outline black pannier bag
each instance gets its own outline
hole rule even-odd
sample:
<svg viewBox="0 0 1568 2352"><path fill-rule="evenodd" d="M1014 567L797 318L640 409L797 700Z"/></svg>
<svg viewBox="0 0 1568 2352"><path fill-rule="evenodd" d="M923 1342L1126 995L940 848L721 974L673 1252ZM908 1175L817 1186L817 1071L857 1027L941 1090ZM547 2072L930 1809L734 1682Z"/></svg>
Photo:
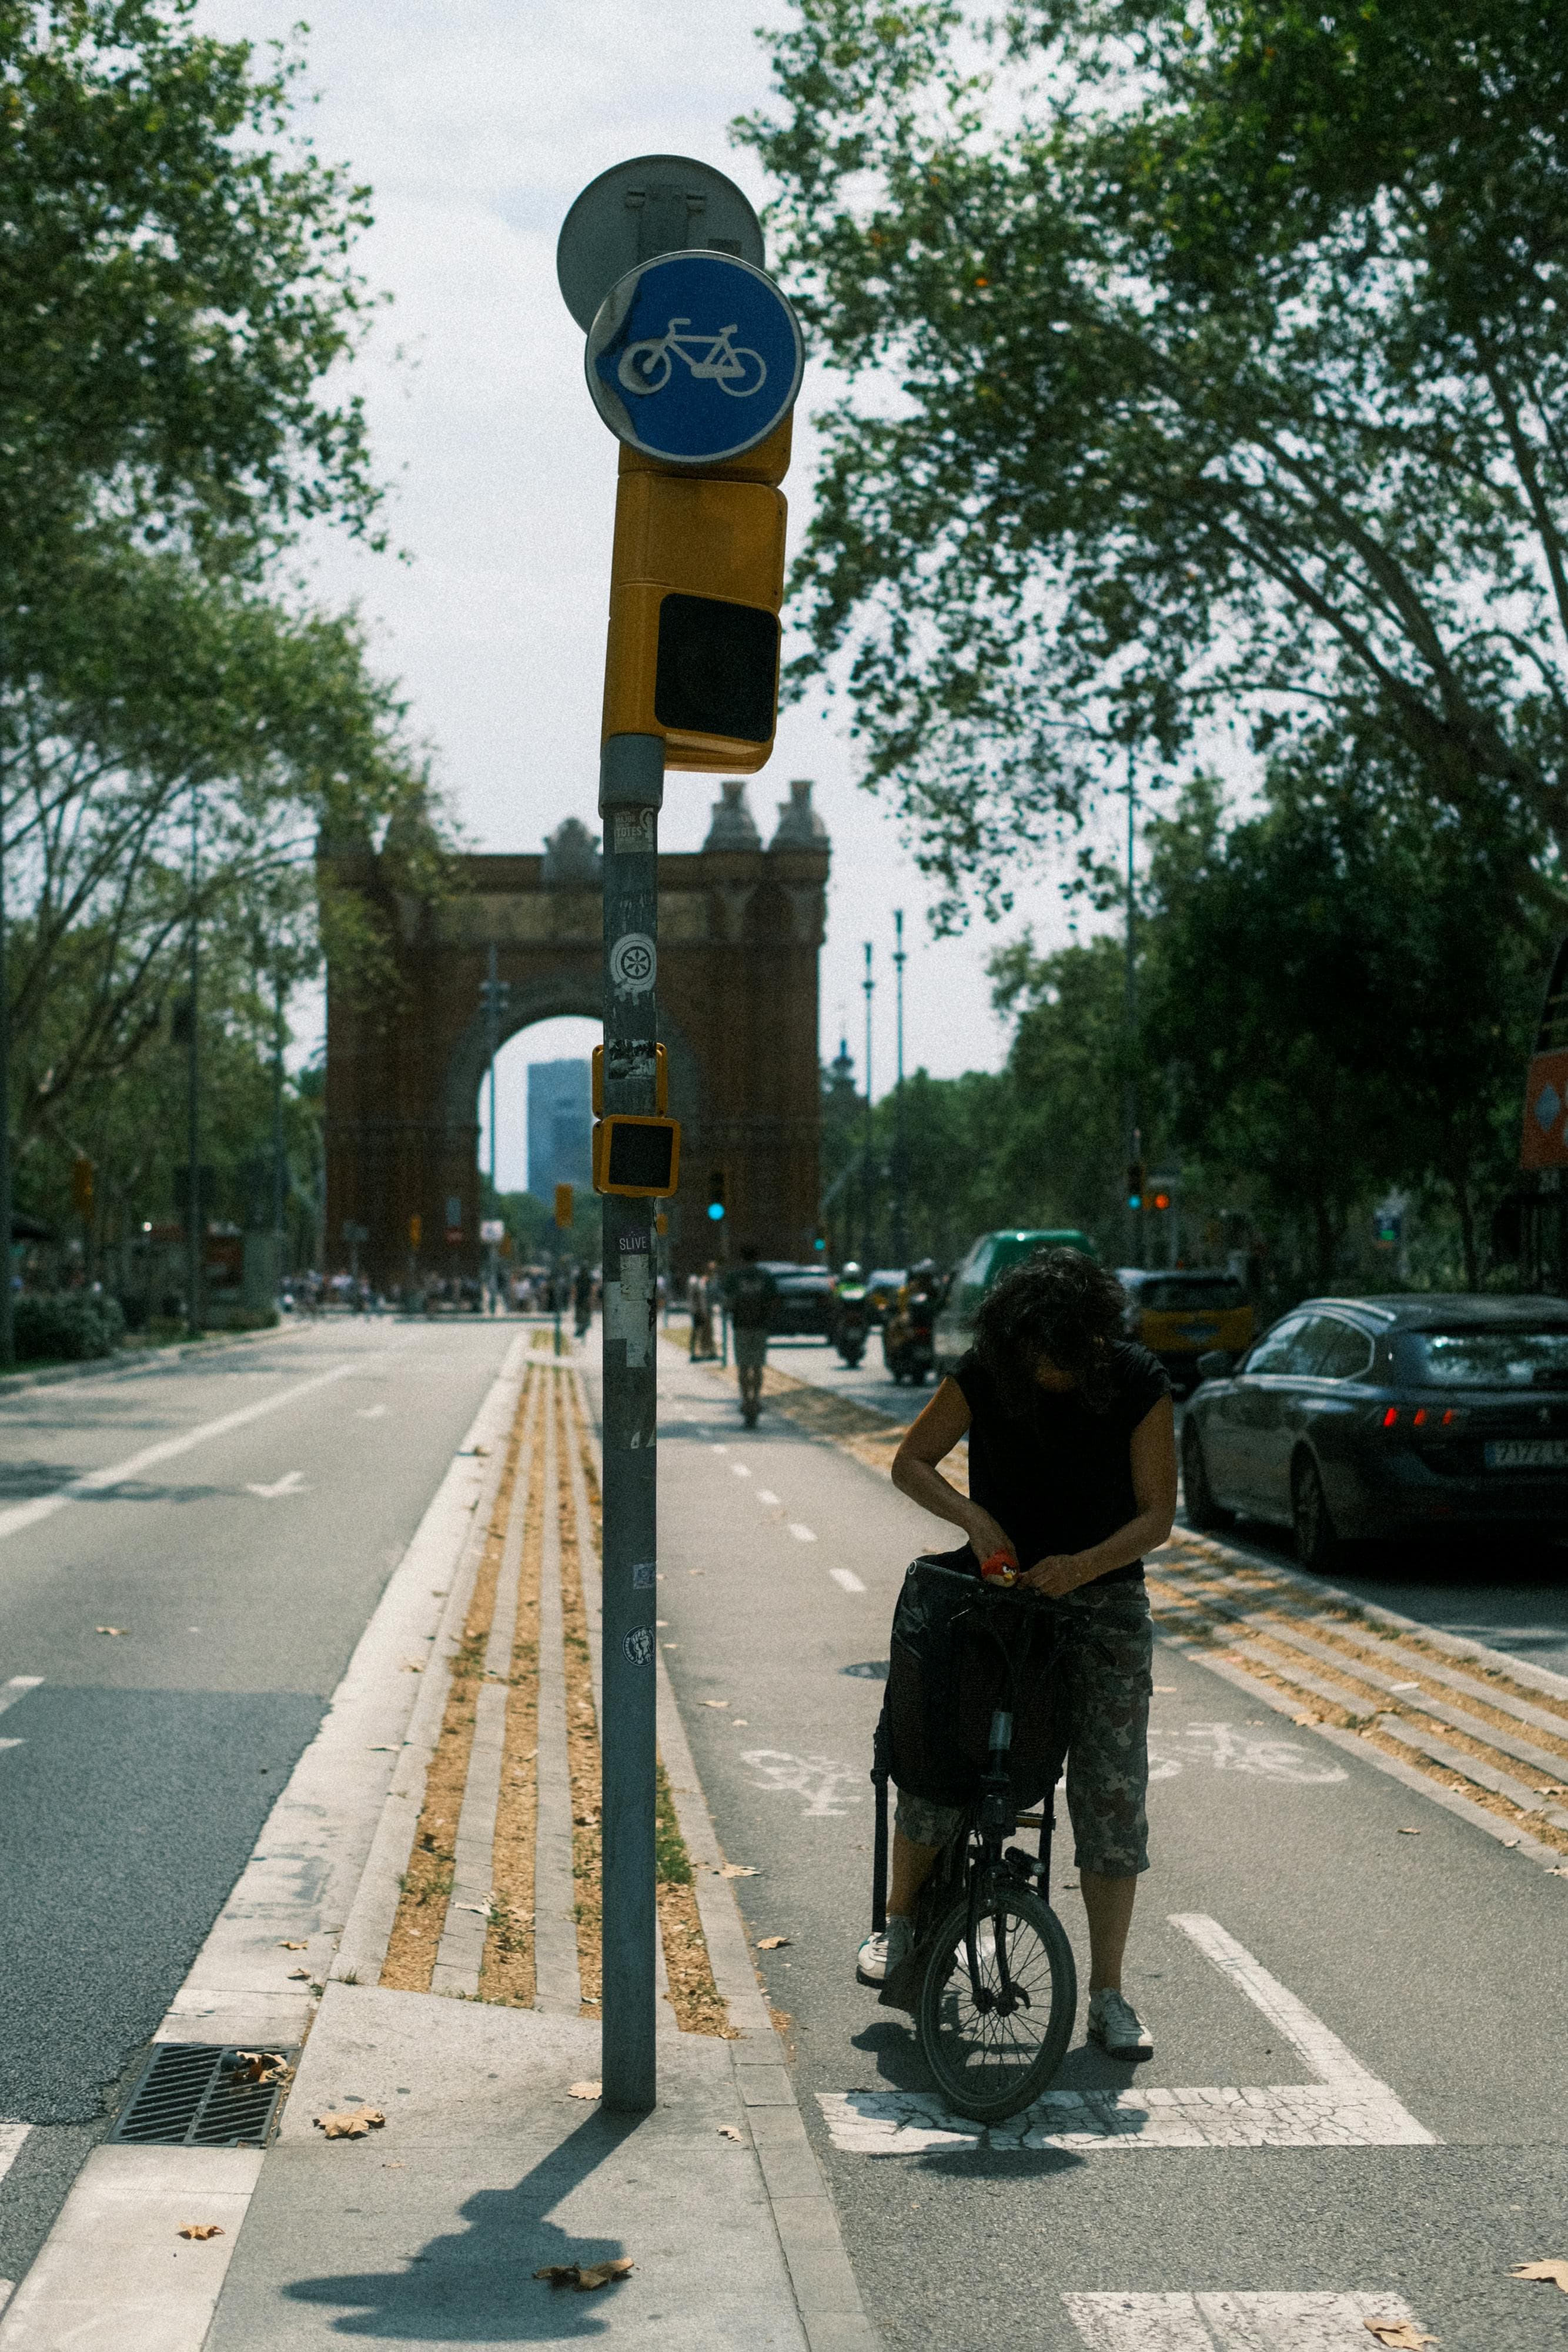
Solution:
<svg viewBox="0 0 1568 2352"><path fill-rule="evenodd" d="M910 1565L894 1611L883 1717L883 1752L890 1778L900 1790L946 1806L966 1806L973 1800L987 1766L994 1709L1010 1707L1014 1718L1009 1766L1015 1803L1019 1811L1035 1807L1053 1785L1061 1766L1061 1709L1055 1703L1059 1643L1051 1605L1022 1592L1012 1601L985 1592L972 1550L967 1546L948 1554L921 1556Z"/></svg>

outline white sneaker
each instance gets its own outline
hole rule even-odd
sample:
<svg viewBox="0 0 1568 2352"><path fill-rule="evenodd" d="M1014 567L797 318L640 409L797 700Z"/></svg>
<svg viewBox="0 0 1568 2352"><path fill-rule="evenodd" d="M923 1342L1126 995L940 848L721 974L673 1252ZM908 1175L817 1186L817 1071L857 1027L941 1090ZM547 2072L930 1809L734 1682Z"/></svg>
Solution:
<svg viewBox="0 0 1568 2352"><path fill-rule="evenodd" d="M881 1985L907 1959L913 1948L913 1925L907 1916L888 1915L884 1931L869 1935L862 1943L857 1957L857 1979L868 1985Z"/></svg>
<svg viewBox="0 0 1568 2352"><path fill-rule="evenodd" d="M1103 1990L1091 1995L1087 2029L1088 2038L1100 2044L1109 2057L1135 2063L1151 2059L1154 2053L1153 2039L1131 2005L1118 1990Z"/></svg>

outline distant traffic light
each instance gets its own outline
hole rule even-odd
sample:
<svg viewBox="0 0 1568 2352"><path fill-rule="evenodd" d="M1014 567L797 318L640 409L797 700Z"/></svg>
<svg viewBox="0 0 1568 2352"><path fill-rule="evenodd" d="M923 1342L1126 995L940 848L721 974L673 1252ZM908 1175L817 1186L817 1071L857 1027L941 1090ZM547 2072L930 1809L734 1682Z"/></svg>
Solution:
<svg viewBox="0 0 1568 2352"><path fill-rule="evenodd" d="M574 1194L571 1183L558 1183L555 1188L554 1202L554 1223L559 1229L567 1230L572 1225L574 1218Z"/></svg>
<svg viewBox="0 0 1568 2352"><path fill-rule="evenodd" d="M1157 1212L1168 1211L1171 1204L1171 1197L1168 1192L1159 1190L1153 1193L1151 1205Z"/></svg>
<svg viewBox="0 0 1568 2352"><path fill-rule="evenodd" d="M760 769L770 753L776 726L787 502L778 488L790 459L789 419L756 448L713 468L674 467L622 446L616 511L602 732L659 735L667 766L727 772Z"/></svg>
<svg viewBox="0 0 1568 2352"><path fill-rule="evenodd" d="M83 1154L78 1154L73 1161L72 1177L73 1202L78 1214L85 1219L91 1215L94 1197L94 1168L90 1159Z"/></svg>
<svg viewBox="0 0 1568 2352"><path fill-rule="evenodd" d="M723 1171L716 1171L710 1177L707 1217L715 1223L722 1222L726 1214L726 1178Z"/></svg>
<svg viewBox="0 0 1568 2352"><path fill-rule="evenodd" d="M422 1216L416 1213L410 1215L408 1223L408 1234L410 1250L417 1251L421 1245L423 1227Z"/></svg>
<svg viewBox="0 0 1568 2352"><path fill-rule="evenodd" d="M1127 1166L1126 1196L1128 1209L1136 1211L1143 1208L1145 1181L1145 1167L1141 1160L1134 1160Z"/></svg>

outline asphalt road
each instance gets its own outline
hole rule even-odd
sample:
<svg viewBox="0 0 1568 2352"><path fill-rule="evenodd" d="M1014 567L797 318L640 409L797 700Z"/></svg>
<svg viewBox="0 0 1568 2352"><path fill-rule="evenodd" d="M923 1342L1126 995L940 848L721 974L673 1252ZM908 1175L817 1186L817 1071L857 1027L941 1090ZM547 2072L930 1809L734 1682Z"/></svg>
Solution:
<svg viewBox="0 0 1568 2352"><path fill-rule="evenodd" d="M927 2082L909 2023L854 1983L852 1957L868 1919L873 1808L866 1774L893 1604L906 1559L938 1531L882 1478L772 1415L748 1433L719 1385L665 1352L661 1364L661 1636L725 1853L760 1874L737 1884L750 1931L789 1940L758 1961L788 2028L803 2111L829 2177L868 2309L891 2347L1080 2352L1084 2344L1176 2352L1213 2342L1285 2352L1374 2341L1362 2318L1407 2310L1447 2352L1542 2352L1564 2341L1559 2293L1507 2277L1511 2264L1568 2253L1568 2068L1560 2025L1568 1991L1568 1881L1549 1875L1360 1761L1293 1727L1174 1650L1156 1653L1154 1869L1141 1887L1127 1989L1155 2033L1156 2057L1142 2070L1111 2063L1076 2034L1058 2089L1208 2092L1215 2110L1224 2091L1282 2111L1343 2097L1317 2146L1023 2146L936 2135L917 2104ZM1069 1839L1061 1843L1056 1897L1087 1979L1087 1950ZM1284 2007L1247 1992L1233 1946L1283 1989ZM1230 2296L1228 2321L1194 2334L1203 2295Z"/></svg>
<svg viewBox="0 0 1568 2352"><path fill-rule="evenodd" d="M0 1684L37 1677L0 1716L0 2118L35 2125L0 2185L0 2277L21 2276L90 2145L102 2133L105 2099L134 2067L228 1894L500 1362L517 1323L342 1318L124 1375L23 1391L0 1401Z"/></svg>

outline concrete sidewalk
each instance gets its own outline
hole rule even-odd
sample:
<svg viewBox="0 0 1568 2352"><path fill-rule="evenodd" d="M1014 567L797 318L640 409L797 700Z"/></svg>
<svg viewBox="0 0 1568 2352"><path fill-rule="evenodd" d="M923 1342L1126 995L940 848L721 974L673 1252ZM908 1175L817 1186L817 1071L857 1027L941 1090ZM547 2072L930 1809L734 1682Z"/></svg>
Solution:
<svg viewBox="0 0 1568 2352"><path fill-rule="evenodd" d="M355 2341L431 2347L569 2343L590 2337L667 2347L803 2347L806 2344L747 2120L799 2122L775 2046L736 2067L733 2043L675 2032L660 2036L660 2106L645 2118L614 2117L570 2095L570 2084L598 2075L597 2023L422 1995L328 1986L276 2143L267 2157L208 2338L210 2352L270 2352ZM596 2263L622 2255L637 2265L628 2278L587 2294L534 2279L542 2265ZM361 2102L382 2110L387 2123L365 2140L328 2142L312 2116ZM803 2141L798 2159L817 2172Z"/></svg>

